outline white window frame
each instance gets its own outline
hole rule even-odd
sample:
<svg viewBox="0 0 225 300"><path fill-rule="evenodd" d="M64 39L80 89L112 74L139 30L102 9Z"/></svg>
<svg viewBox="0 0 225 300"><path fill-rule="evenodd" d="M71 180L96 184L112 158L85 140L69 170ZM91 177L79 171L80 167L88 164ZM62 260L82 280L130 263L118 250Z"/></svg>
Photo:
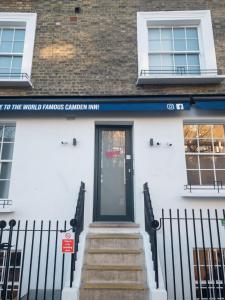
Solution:
<svg viewBox="0 0 225 300"><path fill-rule="evenodd" d="M31 78L32 63L34 46L35 35L37 15L36 13L10 13L0 13L0 26L11 27L9 26L18 27L25 27L25 34L24 47L22 63L21 72L28 75L24 76L18 79L16 78L0 78L0 86L32 86L30 78Z"/></svg>
<svg viewBox="0 0 225 300"><path fill-rule="evenodd" d="M147 12L137 12L137 35L138 57L138 79L137 84L154 83L170 84L196 83L194 84L203 83L217 83L223 80L225 77L217 74L217 66L213 32L211 18L211 14L209 10L196 10L192 11L169 11ZM142 70L149 70L149 60L148 53L149 55L148 42L148 27L175 26L194 26L198 27L199 34L200 62L201 69L210 70L209 74L202 74L198 75L188 74L184 76L175 76L159 74L143 75Z"/></svg>

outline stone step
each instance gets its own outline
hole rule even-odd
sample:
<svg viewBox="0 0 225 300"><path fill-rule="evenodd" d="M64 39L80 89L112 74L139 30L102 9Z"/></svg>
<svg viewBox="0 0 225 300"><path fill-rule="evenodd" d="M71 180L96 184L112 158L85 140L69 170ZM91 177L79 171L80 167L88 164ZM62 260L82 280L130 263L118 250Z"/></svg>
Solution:
<svg viewBox="0 0 225 300"><path fill-rule="evenodd" d="M86 258L86 264L105 265L109 264L110 265L129 265L133 264L138 265L136 264L142 265L144 261L143 260L143 251L141 250L125 249L90 249L87 251Z"/></svg>
<svg viewBox="0 0 225 300"><path fill-rule="evenodd" d="M134 249L138 249L140 248L142 244L142 240L138 234L110 234L105 234L103 235L88 235L87 239L88 245L90 249L111 248Z"/></svg>
<svg viewBox="0 0 225 300"><path fill-rule="evenodd" d="M138 283L128 282L106 282L102 281L104 282L87 282L81 286L83 287L81 288L88 289L102 289L119 290L145 290L146 288L146 287L143 283L137 282Z"/></svg>
<svg viewBox="0 0 225 300"><path fill-rule="evenodd" d="M94 222L89 225L90 228L139 228L140 226L141 225L131 222L124 222L118 223L112 222L114 223L102 222Z"/></svg>
<svg viewBox="0 0 225 300"><path fill-rule="evenodd" d="M149 292L147 289L143 290L126 290L106 289L94 289L88 288L90 289L85 289L81 288L80 291L80 295L79 300L149 300L148 296Z"/></svg>
<svg viewBox="0 0 225 300"><path fill-rule="evenodd" d="M84 269L82 273L82 281L92 282L97 281L107 281L122 282L120 281L127 282L144 282L145 280L146 274L144 269L140 266L129 266L113 265L109 266L105 265L86 265L88 266L84 266Z"/></svg>

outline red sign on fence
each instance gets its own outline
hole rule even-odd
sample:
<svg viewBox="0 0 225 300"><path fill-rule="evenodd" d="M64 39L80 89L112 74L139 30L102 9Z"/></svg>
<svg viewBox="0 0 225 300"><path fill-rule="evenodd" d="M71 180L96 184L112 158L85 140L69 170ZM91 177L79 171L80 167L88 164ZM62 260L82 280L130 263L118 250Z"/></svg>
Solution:
<svg viewBox="0 0 225 300"><path fill-rule="evenodd" d="M68 233L63 233L62 242L62 252L65 253L74 253L74 239L72 234L67 232Z"/></svg>

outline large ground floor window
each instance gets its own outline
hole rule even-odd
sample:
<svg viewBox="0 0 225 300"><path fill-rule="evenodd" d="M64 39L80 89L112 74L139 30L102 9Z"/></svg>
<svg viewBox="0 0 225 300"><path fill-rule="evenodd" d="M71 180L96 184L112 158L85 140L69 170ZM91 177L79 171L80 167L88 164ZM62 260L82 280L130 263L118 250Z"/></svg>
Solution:
<svg viewBox="0 0 225 300"><path fill-rule="evenodd" d="M187 172L187 183L190 185L225 185L225 135L224 124L184 124L184 138L185 152Z"/></svg>

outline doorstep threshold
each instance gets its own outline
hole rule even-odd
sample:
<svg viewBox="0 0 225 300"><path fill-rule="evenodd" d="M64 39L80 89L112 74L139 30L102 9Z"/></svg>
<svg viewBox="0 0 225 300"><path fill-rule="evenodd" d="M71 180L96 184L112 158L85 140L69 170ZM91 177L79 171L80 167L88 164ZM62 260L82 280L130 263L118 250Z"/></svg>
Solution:
<svg viewBox="0 0 225 300"><path fill-rule="evenodd" d="M94 222L89 225L90 228L139 228L140 226L139 224L131 222Z"/></svg>

